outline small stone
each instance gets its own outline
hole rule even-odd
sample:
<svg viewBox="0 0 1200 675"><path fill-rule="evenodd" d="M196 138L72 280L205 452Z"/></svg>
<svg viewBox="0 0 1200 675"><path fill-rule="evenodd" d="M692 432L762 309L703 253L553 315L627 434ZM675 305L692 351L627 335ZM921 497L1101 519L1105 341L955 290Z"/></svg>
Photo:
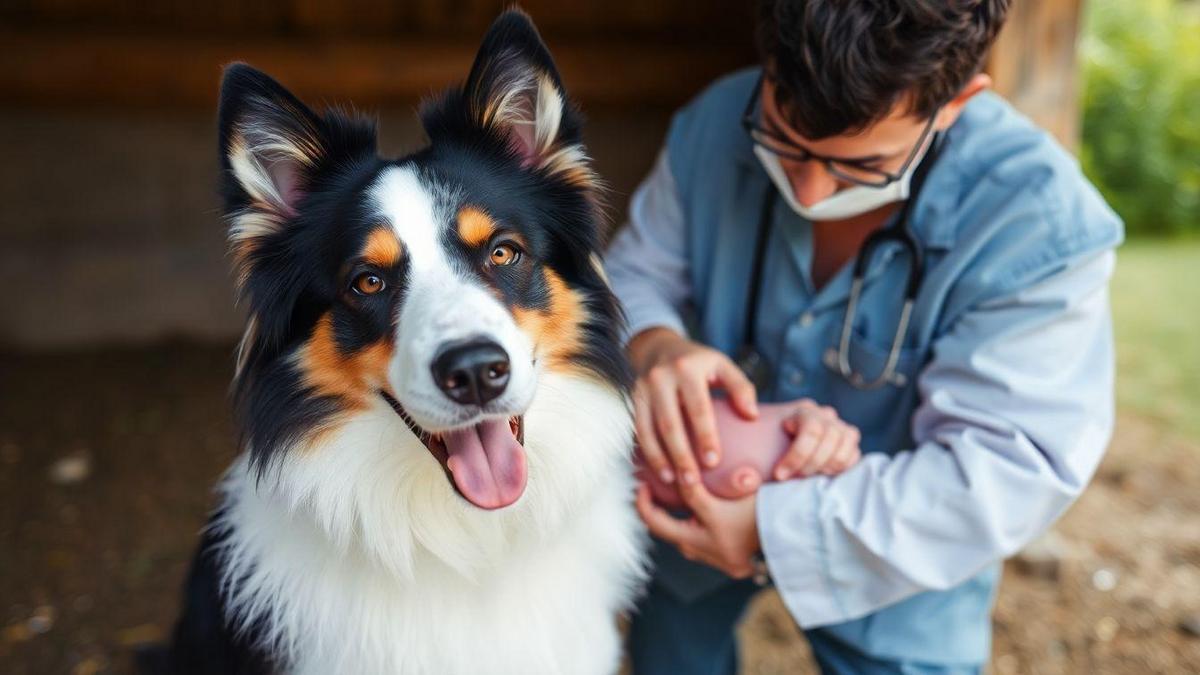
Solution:
<svg viewBox="0 0 1200 675"><path fill-rule="evenodd" d="M32 616L26 622L26 626L31 635L37 635L44 634L50 631L54 624L55 614L54 607L47 605L37 607Z"/></svg>
<svg viewBox="0 0 1200 675"><path fill-rule="evenodd" d="M75 597L71 607L78 613L84 613L90 611L94 606L94 602L91 596L86 594Z"/></svg>
<svg viewBox="0 0 1200 675"><path fill-rule="evenodd" d="M5 464L13 465L19 463L22 455L20 447L16 443L9 441L5 441L0 444L0 460Z"/></svg>
<svg viewBox="0 0 1200 675"><path fill-rule="evenodd" d="M1005 675L1012 673L1017 673L1020 665L1019 660L1014 654L1002 654L996 658L995 662L996 672Z"/></svg>
<svg viewBox="0 0 1200 675"><path fill-rule="evenodd" d="M52 482L58 485L70 485L80 483L89 477L91 470L91 461L89 453L85 450L77 450L59 459L52 464L49 471L49 477Z"/></svg>
<svg viewBox="0 0 1200 675"><path fill-rule="evenodd" d="M133 647L157 642L162 639L162 632L157 625L147 623L124 629L118 633L117 639L120 644L127 647Z"/></svg>
<svg viewBox="0 0 1200 675"><path fill-rule="evenodd" d="M20 622L5 627L2 634L6 643L16 643L28 641L32 636L25 622Z"/></svg>
<svg viewBox="0 0 1200 675"><path fill-rule="evenodd" d="M1118 576L1116 572L1108 568L1102 568L1095 571L1092 576L1092 584L1095 589L1104 592L1112 591L1116 587L1118 580Z"/></svg>
<svg viewBox="0 0 1200 675"><path fill-rule="evenodd" d="M1186 634L1195 638L1200 638L1200 612L1196 612L1185 616L1179 621L1179 629Z"/></svg>
<svg viewBox="0 0 1200 675"><path fill-rule="evenodd" d="M1117 620L1113 617L1109 616L1105 616L1098 621L1094 627L1094 632L1097 639L1102 642L1110 642L1115 636L1118 631L1120 626Z"/></svg>
<svg viewBox="0 0 1200 675"><path fill-rule="evenodd" d="M95 675L104 669L105 663L101 660L93 657L89 657L75 665L71 672L71 675Z"/></svg>
<svg viewBox="0 0 1200 675"><path fill-rule="evenodd" d="M1069 557L1071 552L1068 544L1061 536L1051 530L1029 544L1015 556L1014 562L1018 570L1028 576L1053 581L1059 579L1063 561Z"/></svg>

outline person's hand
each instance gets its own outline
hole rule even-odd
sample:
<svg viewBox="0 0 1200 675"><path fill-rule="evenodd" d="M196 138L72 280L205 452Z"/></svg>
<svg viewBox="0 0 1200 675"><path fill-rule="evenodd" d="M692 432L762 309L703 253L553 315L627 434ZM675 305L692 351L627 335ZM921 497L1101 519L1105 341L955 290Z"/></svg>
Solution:
<svg viewBox="0 0 1200 675"><path fill-rule="evenodd" d="M756 520L756 493L734 500L719 499L708 492L702 483L681 487L681 492L693 515L687 520L677 519L654 503L647 485L643 483L638 486L636 506L641 518L655 536L674 545L686 559L704 563L738 579L751 577L754 573L753 556L761 549Z"/></svg>
<svg viewBox="0 0 1200 675"><path fill-rule="evenodd" d="M861 435L857 428L839 419L834 409L828 406L821 406L809 399L802 399L797 402L796 411L782 422L784 429L793 439L787 451L776 464L772 472L775 479L780 481L795 477L804 477L818 474L835 475L853 466L862 457L859 445Z"/></svg>
<svg viewBox="0 0 1200 675"><path fill-rule="evenodd" d="M631 342L629 348L630 359L637 376L633 394L635 428L642 455L649 466L664 483L672 483L678 474L680 482L689 485L699 482L698 456L706 467L715 467L720 461L720 449L712 403L710 388L718 385L727 392L735 409L749 420L757 416L756 394L753 385L737 366L723 353L691 341L668 329L654 328L638 334Z"/></svg>

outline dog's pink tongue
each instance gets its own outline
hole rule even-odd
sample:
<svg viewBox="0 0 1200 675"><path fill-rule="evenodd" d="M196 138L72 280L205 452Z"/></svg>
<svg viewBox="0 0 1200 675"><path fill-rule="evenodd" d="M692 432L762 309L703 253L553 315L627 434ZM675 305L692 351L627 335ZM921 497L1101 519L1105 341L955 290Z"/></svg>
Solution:
<svg viewBox="0 0 1200 675"><path fill-rule="evenodd" d="M444 441L449 455L447 465L460 492L473 504L483 509L497 509L510 505L520 497L524 490L527 477L524 450L513 435L508 420L486 420L477 425L445 434Z"/></svg>

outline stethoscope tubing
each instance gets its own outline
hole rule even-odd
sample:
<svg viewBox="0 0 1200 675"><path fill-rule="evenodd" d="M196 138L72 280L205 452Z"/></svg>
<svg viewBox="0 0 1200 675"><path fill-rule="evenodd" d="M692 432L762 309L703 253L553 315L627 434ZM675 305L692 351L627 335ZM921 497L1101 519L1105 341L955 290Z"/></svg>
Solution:
<svg viewBox="0 0 1200 675"><path fill-rule="evenodd" d="M857 253L852 270L851 286L836 353L826 353L825 362L855 388L866 390L876 389L890 383L901 387L907 383L907 378L896 371L916 300L924 277L924 255L909 226L910 211L940 150L939 135L935 135L928 152L914 172L910 194L893 224L870 234ZM887 242L896 242L908 257L909 267L900 314L884 365L878 376L869 379L860 372L855 371L850 361L850 342L856 316L869 265L877 249ZM770 182L760 218L756 241L743 344L739 352L739 361L758 370L765 366L754 347L762 273L769 232L777 196L777 189Z"/></svg>

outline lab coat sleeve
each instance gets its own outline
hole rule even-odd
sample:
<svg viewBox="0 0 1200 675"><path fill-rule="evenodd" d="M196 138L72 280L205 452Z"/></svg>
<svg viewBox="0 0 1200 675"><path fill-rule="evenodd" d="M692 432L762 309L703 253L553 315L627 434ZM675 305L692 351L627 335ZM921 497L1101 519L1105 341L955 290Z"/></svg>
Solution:
<svg viewBox="0 0 1200 675"><path fill-rule="evenodd" d="M684 215L665 148L660 154L652 171L636 190L630 203L630 221L615 237L606 254L605 267L614 292L624 307L628 324L623 341L651 327L667 327L683 335L687 334L681 315L686 304L690 302L691 291L685 247Z"/></svg>
<svg viewBox="0 0 1200 675"><path fill-rule="evenodd" d="M915 447L895 454L867 453L859 464L841 475L768 484L760 490L757 506L758 527L768 568L791 614L805 629L859 618L919 592L952 588L996 561L1013 554L1049 527L1084 489L1100 461L1110 438L1114 414L1114 353L1107 288L1115 257L1108 251L1080 261L1017 293L987 302L964 314L933 346L933 357L917 379L921 400L912 421Z"/></svg>

